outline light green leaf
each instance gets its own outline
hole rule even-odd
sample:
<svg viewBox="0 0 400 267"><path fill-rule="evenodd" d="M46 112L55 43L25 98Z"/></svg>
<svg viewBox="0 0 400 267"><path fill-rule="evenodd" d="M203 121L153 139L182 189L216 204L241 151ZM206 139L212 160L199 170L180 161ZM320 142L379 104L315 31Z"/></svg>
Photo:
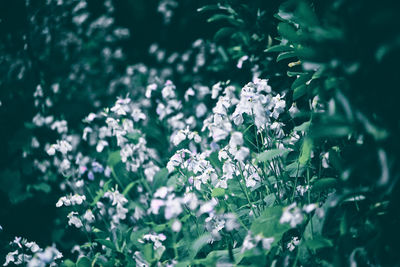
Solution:
<svg viewBox="0 0 400 267"><path fill-rule="evenodd" d="M284 156L290 152L290 150L285 148L286 149L275 149L267 150L257 155L256 160L258 162L263 162L270 161L275 158L278 157Z"/></svg>
<svg viewBox="0 0 400 267"><path fill-rule="evenodd" d="M76 265L76 267L91 267L91 260L90 262L89 258L85 257L80 257L77 262Z"/></svg>
<svg viewBox="0 0 400 267"><path fill-rule="evenodd" d="M274 238L272 245L276 244L281 240L282 236L286 231L290 229L290 225L286 224L282 224L279 222L282 214L282 206L276 206L274 207L270 207L265 209L258 218L255 219L252 224L250 230L254 235L261 234L262 236L267 238L272 237Z"/></svg>
<svg viewBox="0 0 400 267"><path fill-rule="evenodd" d="M310 159L311 157L311 153L313 146L313 144L312 139L306 137L303 142L301 150L301 154L299 158L299 162L301 165L305 165Z"/></svg>
<svg viewBox="0 0 400 267"><path fill-rule="evenodd" d="M214 188L212 191L211 196L214 197L220 197L225 195L225 189L221 188Z"/></svg>

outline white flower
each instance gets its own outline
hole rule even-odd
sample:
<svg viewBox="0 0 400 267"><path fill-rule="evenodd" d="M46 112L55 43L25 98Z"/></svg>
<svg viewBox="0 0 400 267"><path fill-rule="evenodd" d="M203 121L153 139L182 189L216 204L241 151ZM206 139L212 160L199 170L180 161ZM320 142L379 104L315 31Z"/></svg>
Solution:
<svg viewBox="0 0 400 267"><path fill-rule="evenodd" d="M158 189L157 190L154 194L154 197L163 198L165 198L167 196L168 192L172 191L170 190L172 189L167 187L163 186L165 187L161 187Z"/></svg>
<svg viewBox="0 0 400 267"><path fill-rule="evenodd" d="M178 198L174 198L174 195L170 195L166 201L165 204L165 218L168 220L172 218L177 217L183 210L181 206L180 199Z"/></svg>
<svg viewBox="0 0 400 267"><path fill-rule="evenodd" d="M34 242L27 242L25 245L26 247L31 249L32 253L35 253L39 251L40 249L40 247Z"/></svg>
<svg viewBox="0 0 400 267"><path fill-rule="evenodd" d="M63 140L61 142L57 141L57 150L61 152L63 154L67 154L67 152L72 150L72 146L67 141Z"/></svg>
<svg viewBox="0 0 400 267"><path fill-rule="evenodd" d="M7 266L10 263L15 261L15 257L13 256L18 255L18 250L14 250L16 251L10 252L6 255L6 261L3 265L3 266Z"/></svg>
<svg viewBox="0 0 400 267"><path fill-rule="evenodd" d="M179 220L174 220L171 226L171 229L175 232L179 232L181 230L182 224Z"/></svg>
<svg viewBox="0 0 400 267"><path fill-rule="evenodd" d="M281 224L289 222L291 227L293 228L295 227L303 221L303 216L300 209L297 207L295 202L293 203L287 207L284 208L280 221Z"/></svg>
<svg viewBox="0 0 400 267"><path fill-rule="evenodd" d="M89 210L91 209L87 210L83 216L84 219L89 223L93 222L95 219L95 218L91 210Z"/></svg>
<svg viewBox="0 0 400 267"><path fill-rule="evenodd" d="M273 242L274 242L274 238L272 237L268 238L262 238L262 245L265 250L269 250L270 249Z"/></svg>
<svg viewBox="0 0 400 267"><path fill-rule="evenodd" d="M243 64L246 60L248 60L249 57L246 55L245 55L240 58L239 59L237 64L237 68L240 69L242 68Z"/></svg>
<svg viewBox="0 0 400 267"><path fill-rule="evenodd" d="M206 114L207 110L207 108L205 104L204 103L200 103L196 108L196 117L198 118L202 117Z"/></svg>
<svg viewBox="0 0 400 267"><path fill-rule="evenodd" d="M293 237L291 241L287 244L287 248L291 251L293 251L297 245L298 245L300 241L299 241L298 237Z"/></svg>
<svg viewBox="0 0 400 267"><path fill-rule="evenodd" d="M179 130L173 137L172 140L174 145L177 146L184 140L186 139L186 135L184 131L183 130Z"/></svg>
<svg viewBox="0 0 400 267"><path fill-rule="evenodd" d="M48 155L52 156L55 155L56 150L54 146L55 145L51 145L47 150L48 151L46 151Z"/></svg>
<svg viewBox="0 0 400 267"><path fill-rule="evenodd" d="M69 219L68 223L69 225L73 225L78 228L82 227L83 225L81 220L76 216L79 213L75 212L70 212L67 216Z"/></svg>
<svg viewBox="0 0 400 267"><path fill-rule="evenodd" d="M165 201L164 200L156 199L152 199L151 202L150 206L150 210L149 211L154 214L158 214L159 213L159 209L165 205Z"/></svg>
<svg viewBox="0 0 400 267"><path fill-rule="evenodd" d="M96 147L96 151L99 153L103 151L104 147L109 145L107 141L103 140L99 140L99 142L98 142Z"/></svg>
<svg viewBox="0 0 400 267"><path fill-rule="evenodd" d="M307 212L305 213L309 213L311 212L317 208L317 205L313 203L308 205L307 205L303 207L303 211Z"/></svg>

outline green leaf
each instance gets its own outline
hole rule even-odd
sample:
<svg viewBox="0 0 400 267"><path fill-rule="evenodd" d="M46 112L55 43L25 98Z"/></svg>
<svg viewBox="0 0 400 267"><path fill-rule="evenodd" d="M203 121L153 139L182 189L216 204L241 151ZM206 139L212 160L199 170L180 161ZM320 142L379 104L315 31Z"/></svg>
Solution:
<svg viewBox="0 0 400 267"><path fill-rule="evenodd" d="M208 159L214 168L218 170L218 169L222 169L223 164L221 162L218 157L218 152L214 152L209 155Z"/></svg>
<svg viewBox="0 0 400 267"><path fill-rule="evenodd" d="M118 150L110 153L107 161L107 165L110 167L113 167L121 161L120 150Z"/></svg>
<svg viewBox="0 0 400 267"><path fill-rule="evenodd" d="M220 5L220 4L217 4L213 5L207 5L197 9L197 12L203 12L205 11L227 9L226 7Z"/></svg>
<svg viewBox="0 0 400 267"><path fill-rule="evenodd" d="M223 27L216 32L214 36L214 40L217 42L222 39L226 37L231 36L236 30L234 28L230 27Z"/></svg>
<svg viewBox="0 0 400 267"><path fill-rule="evenodd" d="M301 150L301 153L299 158L299 162L301 165L305 165L310 159L311 157L311 153L313 146L313 144L312 139L306 137L303 142Z"/></svg>
<svg viewBox="0 0 400 267"><path fill-rule="evenodd" d="M296 31L295 27L290 24L285 22L280 22L282 23L279 23L277 28L280 35L285 38L292 42L296 42L299 41L300 38Z"/></svg>
<svg viewBox="0 0 400 267"><path fill-rule="evenodd" d="M311 121L307 121L298 126L294 127L293 131L296 132L300 131L303 132L307 132L311 123Z"/></svg>
<svg viewBox="0 0 400 267"><path fill-rule="evenodd" d="M321 178L323 179L319 179L313 184L312 189L313 192L320 192L330 188L334 188L338 183L338 180L335 178Z"/></svg>
<svg viewBox="0 0 400 267"><path fill-rule="evenodd" d="M214 22L223 21L235 26L240 26L244 24L244 21L240 19L236 19L232 16L231 15L219 14L215 14L206 21L209 22Z"/></svg>
<svg viewBox="0 0 400 267"><path fill-rule="evenodd" d="M303 84L298 87L294 89L293 94L293 99L294 101L298 99L307 93L307 92L308 87L307 86Z"/></svg>
<svg viewBox="0 0 400 267"><path fill-rule="evenodd" d="M323 236L318 235L320 236L314 236L314 238L312 239L306 240L306 242L305 242L308 248L315 251L316 250L327 247L332 247L333 245L332 241L323 237Z"/></svg>
<svg viewBox="0 0 400 267"><path fill-rule="evenodd" d="M202 266L216 266L217 263L225 263L230 262L229 254L229 250L214 250L209 253L205 259L203 259L195 260L195 264L202 264ZM234 255L235 263L237 264L242 260L243 256L239 248L236 248L232 250Z"/></svg>
<svg viewBox="0 0 400 267"><path fill-rule="evenodd" d="M144 247L143 251L143 255L146 261L151 262L152 262L153 258L153 244L149 243L147 244L145 244Z"/></svg>
<svg viewBox="0 0 400 267"><path fill-rule="evenodd" d="M293 90L298 87L302 85L305 85L307 81L308 82L312 77L312 73L306 73L301 75L292 83L291 87Z"/></svg>
<svg viewBox="0 0 400 267"><path fill-rule="evenodd" d="M338 138L347 136L353 132L353 126L343 118L339 117L334 117L331 116L327 117L322 117L318 123L313 124L310 129L312 138L328 138L326 137Z"/></svg>
<svg viewBox="0 0 400 267"><path fill-rule="evenodd" d="M202 248L209 243L212 239L212 237L210 233L205 233L201 235L193 242L193 243L191 247L191 254L190 258L193 259Z"/></svg>
<svg viewBox="0 0 400 267"><path fill-rule="evenodd" d="M264 52L268 52L266 53L273 52L282 52L293 51L294 49L288 45L275 45L273 46L272 46L264 50Z"/></svg>
<svg viewBox="0 0 400 267"><path fill-rule="evenodd" d="M137 182L132 182L128 184L122 193L124 196L128 196L127 195L129 192L133 187L136 183Z"/></svg>
<svg viewBox="0 0 400 267"><path fill-rule="evenodd" d="M296 17L296 21L297 21L302 25L306 27L310 27L317 26L318 24L318 20L316 15L309 5L306 2L302 1L300 3L299 1L298 7L295 13Z"/></svg>
<svg viewBox="0 0 400 267"><path fill-rule="evenodd" d="M282 214L282 206L276 206L274 207L270 207L265 209L258 218L255 219L252 224L250 230L255 235L260 234L264 237L273 237L274 239L272 246L276 244L281 240L282 236L286 231L290 229L290 225L286 224L282 224L279 222Z"/></svg>
<svg viewBox="0 0 400 267"><path fill-rule="evenodd" d="M271 194L267 195L264 199L265 205L268 207L272 207L274 205L276 198L274 194Z"/></svg>
<svg viewBox="0 0 400 267"><path fill-rule="evenodd" d="M168 172L167 168L162 168L154 175L153 179L153 183L152 183L154 191L160 187L165 185L168 179L169 172Z"/></svg>
<svg viewBox="0 0 400 267"><path fill-rule="evenodd" d="M116 246L115 245L112 241L105 239L95 239L96 242L100 243L100 244L105 246L113 250L116 250Z"/></svg>
<svg viewBox="0 0 400 267"><path fill-rule="evenodd" d="M213 197L221 197L225 195L225 189L221 188L213 188L211 195Z"/></svg>
<svg viewBox="0 0 400 267"><path fill-rule="evenodd" d="M91 267L91 260L90 262L89 258L85 257L80 257L77 262L76 265L76 267Z"/></svg>
<svg viewBox="0 0 400 267"><path fill-rule="evenodd" d="M68 259L67 259L63 261L60 266L63 267L75 267L76 265L72 260Z"/></svg>
<svg viewBox="0 0 400 267"><path fill-rule="evenodd" d="M131 132L133 133L128 133L126 136L128 140L136 144L138 143L139 139L142 135L138 132Z"/></svg>
<svg viewBox="0 0 400 267"><path fill-rule="evenodd" d="M276 61L279 62L285 59L291 58L293 57L297 57L297 56L296 52L291 51L289 52L283 52L279 54Z"/></svg>
<svg viewBox="0 0 400 267"><path fill-rule="evenodd" d="M291 150L284 148L286 149L275 149L267 150L257 155L256 160L256 162L263 162L270 161L273 159L277 157L283 156L289 153L290 151Z"/></svg>
<svg viewBox="0 0 400 267"><path fill-rule="evenodd" d="M148 227L146 227L142 229L137 231L133 231L131 234L130 238L132 242L135 246L140 247L144 245L138 241L138 240L142 238L144 234L148 233L150 230L150 228Z"/></svg>

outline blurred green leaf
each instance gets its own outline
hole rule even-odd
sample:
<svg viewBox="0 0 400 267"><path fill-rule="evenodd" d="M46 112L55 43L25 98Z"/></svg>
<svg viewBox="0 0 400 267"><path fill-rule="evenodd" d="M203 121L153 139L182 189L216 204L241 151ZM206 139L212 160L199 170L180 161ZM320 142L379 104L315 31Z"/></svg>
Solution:
<svg viewBox="0 0 400 267"><path fill-rule="evenodd" d="M76 265L76 267L91 267L91 262L88 257L80 257L77 262Z"/></svg>
<svg viewBox="0 0 400 267"><path fill-rule="evenodd" d="M257 155L256 160L258 162L263 162L270 161L275 158L284 156L290 152L290 150L286 148L281 148L283 149L273 149L267 150Z"/></svg>

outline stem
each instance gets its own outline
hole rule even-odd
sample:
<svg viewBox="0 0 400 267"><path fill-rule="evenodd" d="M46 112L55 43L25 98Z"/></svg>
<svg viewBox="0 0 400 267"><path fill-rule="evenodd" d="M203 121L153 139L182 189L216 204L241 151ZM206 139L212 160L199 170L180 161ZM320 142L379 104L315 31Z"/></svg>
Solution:
<svg viewBox="0 0 400 267"><path fill-rule="evenodd" d="M235 175L235 176L239 183L240 187L242 191L245 195L251 210L252 210L252 211L254 215L255 217L256 215L256 214L251 201L248 194L247 190L244 189L242 184L241 181L238 176ZM243 172L240 166L240 164L235 164L239 169L240 173L242 177L243 180L244 178Z"/></svg>

